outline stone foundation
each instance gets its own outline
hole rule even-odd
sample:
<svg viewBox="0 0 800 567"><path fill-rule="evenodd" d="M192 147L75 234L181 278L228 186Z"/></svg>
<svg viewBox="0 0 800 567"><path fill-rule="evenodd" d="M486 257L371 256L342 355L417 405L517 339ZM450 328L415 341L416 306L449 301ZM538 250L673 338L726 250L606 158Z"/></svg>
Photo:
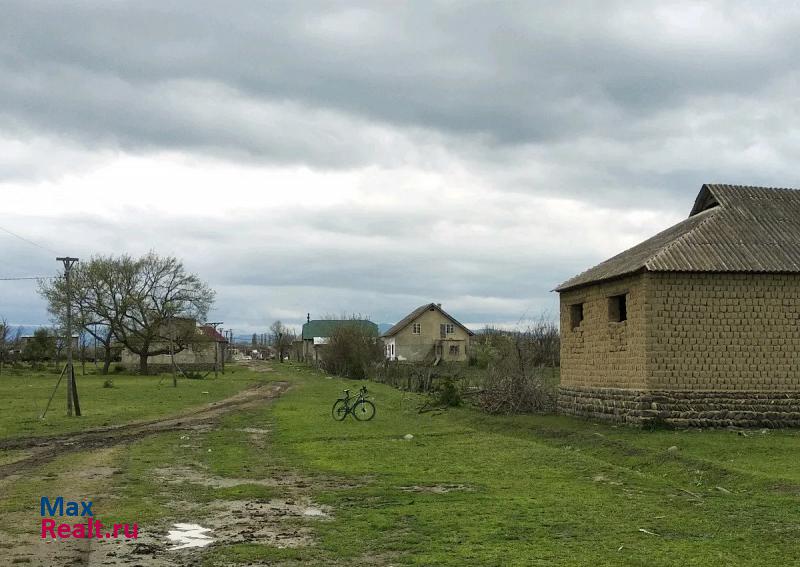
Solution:
<svg viewBox="0 0 800 567"><path fill-rule="evenodd" d="M775 392L753 391L638 390L611 388L593 388L559 387L558 410L560 414L576 416L597 420L631 424L642 427L661 424L674 427L767 427L772 428L800 426L800 391Z"/></svg>

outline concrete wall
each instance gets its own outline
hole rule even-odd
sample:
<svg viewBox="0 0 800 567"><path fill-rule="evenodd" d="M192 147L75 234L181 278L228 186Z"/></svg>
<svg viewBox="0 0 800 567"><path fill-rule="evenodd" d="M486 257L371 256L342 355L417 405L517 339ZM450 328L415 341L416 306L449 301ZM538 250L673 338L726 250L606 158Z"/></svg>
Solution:
<svg viewBox="0 0 800 567"><path fill-rule="evenodd" d="M620 388L643 388L647 385L645 342L647 324L646 319L646 300L648 273L633 276L560 293L561 311L560 327L561 339L561 384L565 386ZM609 297L626 294L627 320L622 322L609 322ZM571 327L571 306L575 304L583 304L583 321L576 329Z"/></svg>
<svg viewBox="0 0 800 567"><path fill-rule="evenodd" d="M394 339L395 347L395 357L401 360L420 361L427 357L433 359L435 355L434 348L441 339L440 324L453 324L453 333L447 335L442 344L442 360L462 362L468 360L469 340L469 334L435 308L424 312L414 321L393 336L387 339ZM459 347L457 355L450 355L450 345L455 345ZM420 323L420 334L413 334L413 323Z"/></svg>
<svg viewBox="0 0 800 567"><path fill-rule="evenodd" d="M174 354L175 361L179 366L188 365L213 365L215 361L215 347L220 351L217 354L220 366L223 364L225 355L223 343L207 343L201 348L195 350L190 346ZM138 368L140 358L138 354L134 354L126 348L121 350L121 364L126 367L134 369ZM171 365L171 358L169 354L162 354L148 357L148 365Z"/></svg>

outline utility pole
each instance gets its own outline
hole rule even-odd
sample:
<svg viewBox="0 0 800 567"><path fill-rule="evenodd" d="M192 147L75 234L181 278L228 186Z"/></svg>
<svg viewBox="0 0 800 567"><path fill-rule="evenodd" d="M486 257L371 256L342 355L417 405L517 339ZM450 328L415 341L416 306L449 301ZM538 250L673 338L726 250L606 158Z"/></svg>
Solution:
<svg viewBox="0 0 800 567"><path fill-rule="evenodd" d="M220 345L217 341L217 327L223 324L223 322L207 322L206 325L212 327L215 332L213 337L214 343L214 355L215 353L214 368L215 378L219 377L218 376L218 369L220 360L219 353L220 349ZM224 375L224 354L223 352L222 361L222 370Z"/></svg>
<svg viewBox="0 0 800 567"><path fill-rule="evenodd" d="M80 408L74 372L73 361L72 338L71 286L70 276L72 267L80 259L69 257L59 257L55 259L63 263L65 271L66 292L67 306L66 328L67 342L67 415L72 416L74 411L76 416L81 416Z"/></svg>

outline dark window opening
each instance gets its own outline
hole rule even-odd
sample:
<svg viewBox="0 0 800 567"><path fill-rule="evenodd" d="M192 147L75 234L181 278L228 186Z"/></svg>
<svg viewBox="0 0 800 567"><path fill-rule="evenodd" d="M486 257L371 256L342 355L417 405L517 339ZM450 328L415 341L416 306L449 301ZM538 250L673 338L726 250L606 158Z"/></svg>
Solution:
<svg viewBox="0 0 800 567"><path fill-rule="evenodd" d="M449 354L452 356L458 356L460 351L460 349L458 345L451 345L449 349Z"/></svg>
<svg viewBox="0 0 800 567"><path fill-rule="evenodd" d="M627 294L623 294L609 297L609 322L621 322L627 320Z"/></svg>
<svg viewBox="0 0 800 567"><path fill-rule="evenodd" d="M574 330L580 327L582 321L584 317L583 308L583 303L575 304L570 306L570 327Z"/></svg>

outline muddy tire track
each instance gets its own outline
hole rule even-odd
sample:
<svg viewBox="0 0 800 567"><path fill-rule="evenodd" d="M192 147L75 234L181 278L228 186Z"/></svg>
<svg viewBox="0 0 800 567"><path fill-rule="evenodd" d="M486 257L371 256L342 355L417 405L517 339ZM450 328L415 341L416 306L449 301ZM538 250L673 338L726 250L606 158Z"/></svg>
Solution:
<svg viewBox="0 0 800 567"><path fill-rule="evenodd" d="M93 429L75 433L55 436L17 438L0 441L0 449L23 449L30 450L31 454L13 462L0 466L0 480L10 476L41 465L59 456L72 452L82 451L128 443L159 433L190 429L195 429L199 426L212 424L231 411L257 407L282 395L290 386L289 382L277 381L259 385L242 391L231 397L212 403L205 407L159 419Z"/></svg>

